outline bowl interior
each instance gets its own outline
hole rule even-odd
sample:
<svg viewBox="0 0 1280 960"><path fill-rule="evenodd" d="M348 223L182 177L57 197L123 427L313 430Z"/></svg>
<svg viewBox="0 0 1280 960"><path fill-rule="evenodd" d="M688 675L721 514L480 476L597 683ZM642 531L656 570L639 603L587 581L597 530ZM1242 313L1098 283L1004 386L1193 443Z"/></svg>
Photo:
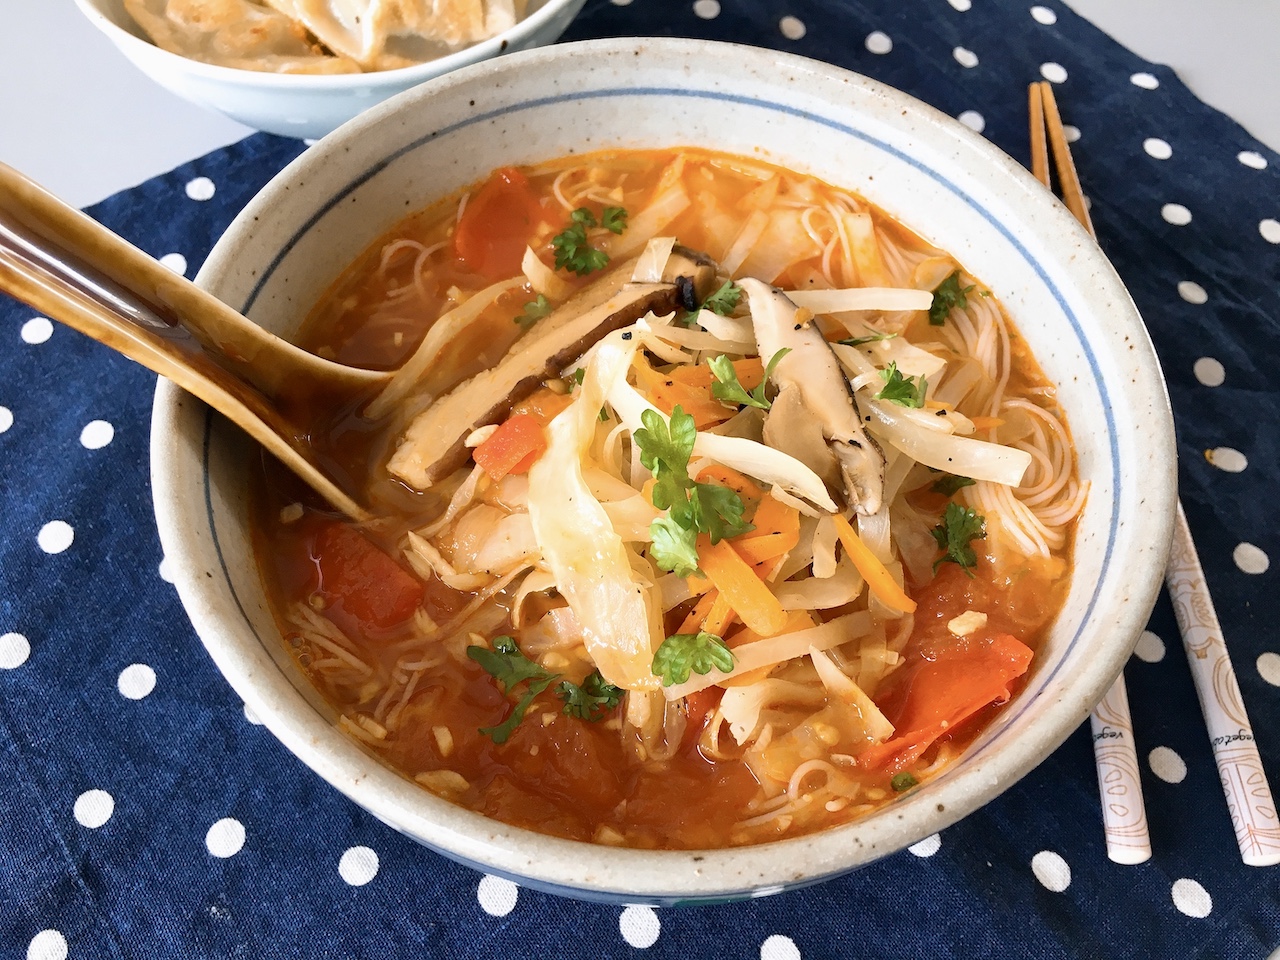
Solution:
<svg viewBox="0 0 1280 960"><path fill-rule="evenodd" d="M385 103L308 151L247 208L215 249L198 280L216 295L287 338L341 269L406 214L483 177L493 168L604 148L697 146L766 160L854 190L957 258L1001 300L1047 375L1057 384L1090 493L1078 527L1071 591L1026 687L957 764L943 775L862 821L812 837L702 855L610 850L608 858L590 856L595 848L508 828L435 800L377 765L332 729L283 649L254 562L245 519L245 440L163 383L158 394L154 434L157 510L167 555L180 558L179 590L199 632L232 685L303 760L381 818L449 855L545 888L589 896L651 902L758 894L827 877L875 859L935 832L997 794L1040 761L1080 723L1120 670L1151 608L1167 551L1175 478L1170 415L1159 370L1140 319L1111 267L1075 221L1013 162L963 126L901 94L845 71L778 54L704 42L620 40L571 45L486 63Z"/></svg>

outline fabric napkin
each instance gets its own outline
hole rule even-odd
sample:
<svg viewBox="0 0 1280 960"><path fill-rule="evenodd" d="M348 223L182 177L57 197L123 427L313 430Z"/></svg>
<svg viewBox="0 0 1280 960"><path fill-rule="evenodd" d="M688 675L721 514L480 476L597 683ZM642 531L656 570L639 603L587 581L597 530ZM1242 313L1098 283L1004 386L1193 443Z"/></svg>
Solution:
<svg viewBox="0 0 1280 960"><path fill-rule="evenodd" d="M168 583L151 510L147 450L153 375L11 300L0 299L0 769L0 953L30 960L73 958L728 957L767 960L903 957L1263 958L1280 946L1280 870L1241 865L1171 609L1163 597L1127 671L1155 857L1141 866L1118 866L1106 858L1088 727L996 801L940 834L849 876L768 899L689 910L599 906L546 895L458 866L399 836L329 788L256 724L209 662ZM1066 121L1078 130L1077 161L1099 235L1148 322L1166 374L1177 419L1183 498L1273 784L1280 778L1280 651L1273 556L1280 556L1280 159L1228 118L1198 102L1168 69L1142 61L1064 7L984 0L590 0L564 39L625 35L695 36L767 46L837 63L898 87L959 118L1020 160L1027 158L1026 83L1053 80ZM104 201L89 213L190 277L233 216L305 144L259 134Z"/></svg>

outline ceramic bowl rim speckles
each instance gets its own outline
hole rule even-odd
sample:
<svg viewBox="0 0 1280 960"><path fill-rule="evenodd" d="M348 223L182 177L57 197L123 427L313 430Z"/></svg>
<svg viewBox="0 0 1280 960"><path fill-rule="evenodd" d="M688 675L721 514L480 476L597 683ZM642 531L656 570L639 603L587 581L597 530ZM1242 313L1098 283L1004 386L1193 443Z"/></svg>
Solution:
<svg viewBox="0 0 1280 960"><path fill-rule="evenodd" d="M823 880L876 860L936 833L999 794L1038 764L1081 723L1121 670L1154 605L1168 551L1177 490L1172 418L1156 357L1136 309L1110 265L1072 217L1014 162L964 126L899 92L844 70L772 51L694 40L621 39L584 42L522 53L464 69L381 105L321 141L286 169L249 205L217 244L197 282L285 336L345 264L409 211L476 181L498 166L611 147L704 146L801 169L862 194L956 257L999 296L1048 375L1054 380L1076 437L1081 475L1091 486L1078 536L1069 598L1024 689L952 768L859 822L754 847L689 852L625 850L557 839L506 826L439 800L381 765L340 733L285 654L257 577L245 517L243 445L232 429L168 383L159 384L154 413L152 453L157 522L183 603L210 654L236 691L282 742L323 778L388 824L459 862L542 889L593 899L659 904L756 896Z"/></svg>
<svg viewBox="0 0 1280 960"><path fill-rule="evenodd" d="M205 63L164 50L152 43L124 9L122 0L74 0L83 15L146 75L173 93L258 130L297 138L319 138L377 103L437 76L505 53L551 43L563 34L586 0L543 0L531 14L501 33L438 59L397 69L368 73L323 75L266 73Z"/></svg>

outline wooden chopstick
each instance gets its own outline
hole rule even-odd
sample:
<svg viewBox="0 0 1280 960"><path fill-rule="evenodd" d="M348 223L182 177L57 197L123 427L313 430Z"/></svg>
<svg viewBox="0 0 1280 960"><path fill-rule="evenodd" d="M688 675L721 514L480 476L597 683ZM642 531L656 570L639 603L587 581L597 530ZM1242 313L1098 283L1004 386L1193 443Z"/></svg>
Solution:
<svg viewBox="0 0 1280 960"><path fill-rule="evenodd" d="M1100 792L1104 833L1109 858L1116 863L1135 864L1148 860L1152 854L1132 725L1123 672L1091 713L1090 720ZM1032 173L1047 187L1051 187L1046 132L1052 144L1060 182L1068 208L1096 239L1070 153L1053 93L1047 81L1030 84L1029 94Z"/></svg>
<svg viewBox="0 0 1280 960"><path fill-rule="evenodd" d="M1179 500L1176 513L1172 547L1165 578L1179 627L1242 858L1247 865L1266 866L1280 864L1280 818L1257 747L1185 514ZM1066 205L1096 239L1051 87L1046 81L1031 84L1032 168L1041 183L1049 184L1043 131L1036 133L1037 122L1047 125ZM1112 827L1107 820L1112 791L1108 786L1109 778L1117 787L1121 780L1109 769L1104 775L1104 761L1099 750L1099 717L1113 714L1116 694L1124 703L1123 719L1129 720L1122 675L1092 716L1109 856L1114 860ZM1142 803L1135 756L1122 762L1132 766L1139 810ZM1109 738L1132 744L1132 725L1128 725L1123 738ZM1134 855L1133 851L1117 846L1117 853ZM1146 834L1145 812L1141 829Z"/></svg>

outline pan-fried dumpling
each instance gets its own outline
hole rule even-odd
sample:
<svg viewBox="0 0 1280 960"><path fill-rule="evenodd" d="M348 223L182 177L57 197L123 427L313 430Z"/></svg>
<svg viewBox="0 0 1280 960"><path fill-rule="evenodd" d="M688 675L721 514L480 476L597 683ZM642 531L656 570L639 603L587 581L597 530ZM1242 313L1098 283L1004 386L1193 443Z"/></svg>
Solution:
<svg viewBox="0 0 1280 960"><path fill-rule="evenodd" d="M342 73L359 72L361 66L348 58L330 55L309 38L304 26L273 10L248 0L124 0L127 11L159 47L175 54L220 66L280 73Z"/></svg>

